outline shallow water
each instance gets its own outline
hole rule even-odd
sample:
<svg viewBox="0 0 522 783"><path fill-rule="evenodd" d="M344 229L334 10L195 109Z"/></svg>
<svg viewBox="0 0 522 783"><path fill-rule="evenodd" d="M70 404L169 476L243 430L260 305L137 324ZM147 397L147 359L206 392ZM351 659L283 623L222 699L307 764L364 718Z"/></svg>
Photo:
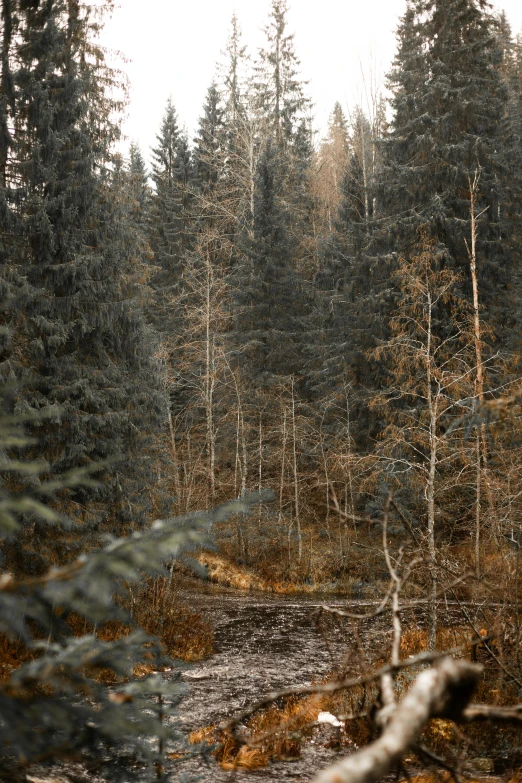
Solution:
<svg viewBox="0 0 522 783"><path fill-rule="evenodd" d="M180 589L180 599L210 616L215 630L215 653L207 660L183 669L182 678L190 687L178 709L183 733L188 737L191 732L230 718L269 692L300 685L309 685L338 667L349 651L358 657L352 659L353 671L361 672L361 661L356 652L355 638L348 623L339 624L328 620L326 629L318 620L318 611L323 604L351 609L359 614L371 614L376 603L314 595L245 594L218 588L210 584L193 580ZM318 771L339 759L347 750L330 748L328 741L334 729L324 727L317 730L313 740L303 746L301 759L291 762L276 762L261 770L225 772L211 760L207 761L200 756L179 759L170 779L173 783L196 781L203 783L256 783L282 780L313 781ZM358 623L359 637L367 665L386 659L391 639L390 616ZM94 777L79 765L64 765L51 778L42 773L42 781L74 781L78 783L110 783L107 779ZM439 620L445 624L452 624L458 616L455 606L440 603ZM422 624L424 611L402 613L403 626ZM164 677L174 676L165 671Z"/></svg>
<svg viewBox="0 0 522 783"><path fill-rule="evenodd" d="M317 610L326 599L308 595L262 595L225 593L203 586L184 593L183 599L189 601L192 606L209 613L215 628L215 654L208 660L195 665L182 676L190 685L189 695L183 700L180 710L184 728L188 732L233 716L268 692L298 685L310 685L312 680L325 675L339 664L348 646L347 629L329 627L327 645L317 625ZM337 758L337 753L318 742L306 746L301 760L291 763L276 763L261 771L228 773L213 765L209 768L197 760L181 763L179 773L199 772L203 782L234 780L238 782L286 778L304 781L312 780L317 771ZM346 600L333 600L328 605L346 606ZM358 603L358 610L364 611L365 603Z"/></svg>

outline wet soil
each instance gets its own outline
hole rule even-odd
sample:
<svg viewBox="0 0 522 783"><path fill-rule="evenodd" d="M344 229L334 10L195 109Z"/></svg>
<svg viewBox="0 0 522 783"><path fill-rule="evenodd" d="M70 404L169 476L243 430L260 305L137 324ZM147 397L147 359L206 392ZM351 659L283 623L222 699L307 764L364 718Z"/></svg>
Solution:
<svg viewBox="0 0 522 783"><path fill-rule="evenodd" d="M326 603L331 607L348 608L360 614L370 614L375 605L373 601L359 601L312 594L299 595L247 594L219 588L207 583L190 581L181 588L180 600L210 616L215 632L215 652L208 660L183 668L182 678L190 688L180 704L178 718L184 735L230 718L255 702L266 693L300 685L309 685L337 669L350 651L355 652L356 642L348 622L337 623L330 619L318 623L318 610ZM197 754L193 758L181 757L169 778L173 783L195 781L203 783L254 783L279 780L312 781L319 770L333 763L346 753L346 748L337 751L328 741L335 730L329 727L318 729L314 738L303 746L301 758L291 762L274 762L264 769L253 771L237 770L227 773L212 760ZM358 623L359 638L368 664L383 662L388 657L391 630L388 617ZM85 783L95 783L95 777L80 768L68 767L64 780ZM459 613L447 605L440 608L440 622L451 625ZM403 626L423 624L422 611L410 617L403 613ZM172 673L165 672L164 677L173 677ZM96 777L96 783L108 783ZM356 662L360 672L360 658Z"/></svg>
<svg viewBox="0 0 522 783"><path fill-rule="evenodd" d="M342 627L329 627L326 638L317 623L317 610L327 599L312 595L260 595L225 592L203 585L184 594L183 599L199 610L210 613L215 630L215 654L208 660L194 666L182 675L190 686L189 695L183 700L180 710L184 732L190 732L231 717L256 701L264 694L297 685L309 685L335 668L342 659L350 642ZM301 759L292 763L275 762L265 769L254 772L241 771L225 772L213 763L208 768L200 759L180 762L180 773L198 772L204 783L233 780L239 783L246 781L292 779L299 781L311 781L319 769L334 761L339 755L319 740L304 747ZM346 599L328 600L328 606L346 606ZM370 605L357 601L357 611L367 611ZM375 639L376 645L382 645L382 640Z"/></svg>

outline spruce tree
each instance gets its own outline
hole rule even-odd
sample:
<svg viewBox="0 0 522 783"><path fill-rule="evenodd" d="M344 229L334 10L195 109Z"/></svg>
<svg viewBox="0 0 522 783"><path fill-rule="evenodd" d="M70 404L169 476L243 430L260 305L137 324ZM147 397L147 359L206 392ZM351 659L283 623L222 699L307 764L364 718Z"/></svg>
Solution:
<svg viewBox="0 0 522 783"><path fill-rule="evenodd" d="M141 502L133 509L134 493L146 497L127 461L132 451L139 451L140 430L157 431L164 409L150 335L142 318L134 287L129 285L129 263L118 201L117 166L113 166L111 144L118 132L111 119L115 106L105 87L113 78L102 59L88 56L99 25L91 20L91 9L83 3L59 1L44 4L11 3L11 9L18 22L11 52L13 92L10 111L14 122L13 153L6 165L6 202L9 219L16 224L8 252L8 264L24 282L5 317L11 334L11 346L2 367L3 378L15 377L24 381L15 404L16 409L37 412L45 417L32 427L40 442L39 449L54 475L107 460L121 463L106 469L104 482L96 489L79 489L66 493L60 502L81 524L73 534L52 541L34 520L28 520L23 546L13 553L15 568L43 570L50 546L61 560L84 543L90 530L144 522Z"/></svg>
<svg viewBox="0 0 522 783"><path fill-rule="evenodd" d="M153 150L152 177L154 188L150 206L150 244L153 252L156 271L151 281L154 292L153 302L149 311L152 322L161 337L170 384L177 377L176 364L182 333L182 316L183 272L186 254L193 246L193 207L195 187L192 159L186 135L179 130L174 106L169 98L157 139L157 145ZM174 382L171 403L177 406L184 405Z"/></svg>
<svg viewBox="0 0 522 783"><path fill-rule="evenodd" d="M289 214L285 208L277 146L269 139L259 161L256 180L253 240L247 241L244 261L233 273L232 280L235 290L236 304L234 308L235 340L241 355L241 362L255 384L270 385L275 377L299 373L302 368L302 327L300 321L306 312L303 287L294 265L296 242L289 230Z"/></svg>
<svg viewBox="0 0 522 783"><path fill-rule="evenodd" d="M200 121L194 147L194 167L197 184L203 195L211 196L215 190L223 164L224 136L223 108L220 95L214 82L208 90L203 110L203 115Z"/></svg>
<svg viewBox="0 0 522 783"><path fill-rule="evenodd" d="M270 133L274 135L277 145L284 148L291 143L301 120L306 114L309 104L304 92L304 85L299 76L299 68L300 64L294 49L294 35L289 33L287 29L288 3L284 0L272 0L268 23L264 30L266 37L266 46L260 49L256 72L255 86L259 96L259 102Z"/></svg>
<svg viewBox="0 0 522 783"><path fill-rule="evenodd" d="M378 116L371 121L357 108L347 142L346 162L339 186L339 205L331 231L322 245L319 269L315 279L316 303L314 318L316 333L310 347L311 387L317 399L346 399L346 389L350 388L352 414L354 422L352 433L359 449L364 451L372 448L371 440L378 432L379 422L368 412L367 401L383 379L379 364L369 358L368 353L378 342L386 337L386 329L384 304L390 287L389 278L390 266L383 249L375 213L376 194L379 174L375 150L378 135L382 133Z"/></svg>
<svg viewBox="0 0 522 783"><path fill-rule="evenodd" d="M390 239L398 249L407 249L413 231L422 226L448 249L448 263L457 271L467 270L468 260L464 236L469 234L470 180L479 170L481 191L477 211L485 210L479 239L480 285L488 320L502 332L507 292L514 261L509 245L509 216L506 209L505 189L507 173L504 166L506 143L503 120L506 110L507 93L500 74L501 56L495 34L496 26L485 0L476 3L471 0L411 0L399 31L399 49L390 80L394 118L385 146L386 167L382 181L384 210L392 217Z"/></svg>
<svg viewBox="0 0 522 783"><path fill-rule="evenodd" d="M482 0L410 0L399 30L399 47L391 77L393 120L381 147L383 160L378 197L381 212L373 230L381 264L387 263L393 274L388 288L373 288L377 296L374 314L380 311L385 330L377 335L382 345L388 342L389 329L398 323L397 309L401 290L420 290L423 284L421 270L416 271L415 262L419 257L433 258L432 272L453 277L451 298L439 297L430 322L431 345L447 346L456 340L466 340L466 332L458 312L473 313L473 333L467 341L466 350L475 344L475 355L464 373L476 373L474 403L477 407L491 390L484 381L484 368L497 353L508 350L518 311L515 287L519 266L515 242L520 201L510 184L514 172L507 162L515 159L508 107L508 92L502 72L504 60L498 42L498 26L490 11L490 4ZM453 515L462 519L474 503L480 520L480 488L486 486L489 456L485 438L477 437L475 499L455 494ZM392 407L387 406L379 427L399 417L422 420L422 400L408 400L401 392ZM377 389L395 385L400 360L397 355L382 370ZM458 459L458 446L450 447L442 430L432 435L451 450L444 463ZM389 448L397 434L392 423L385 432L383 446ZM427 471L429 460L425 448L419 450L420 464ZM408 476L398 477L407 496ZM418 244L432 249L418 256ZM458 387L456 370L452 393ZM479 542L479 522L475 538Z"/></svg>
<svg viewBox="0 0 522 783"><path fill-rule="evenodd" d="M146 212L150 202L151 193L148 181L148 174L144 158L139 145L133 142L130 146L129 152L128 169L133 195L136 201L136 205L142 212Z"/></svg>
<svg viewBox="0 0 522 783"><path fill-rule="evenodd" d="M155 324L161 329L165 329L164 317L169 295L175 291L181 277L181 243L179 213L179 203L176 174L178 150L180 136L175 109L169 98L157 138L157 144L153 151L152 174L155 190L151 206L151 242L158 271L154 281L158 298Z"/></svg>

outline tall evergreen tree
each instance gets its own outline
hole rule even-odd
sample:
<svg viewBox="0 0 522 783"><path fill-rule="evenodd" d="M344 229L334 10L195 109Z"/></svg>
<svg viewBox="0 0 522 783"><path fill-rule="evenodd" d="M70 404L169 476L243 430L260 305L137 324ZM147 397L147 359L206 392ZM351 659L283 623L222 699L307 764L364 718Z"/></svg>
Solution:
<svg viewBox="0 0 522 783"><path fill-rule="evenodd" d="M203 115L200 121L194 147L194 167L197 183L202 194L206 196L211 196L215 190L223 165L224 139L224 124L223 120L224 110L222 106L221 99L215 83L212 83L208 91L203 109Z"/></svg>
<svg viewBox="0 0 522 783"><path fill-rule="evenodd" d="M154 305L151 311L153 322L168 347L169 363L174 365L173 352L180 336L180 309L177 303L181 293L184 253L191 248L191 210L194 193L194 180L192 160L186 134L180 132L173 103L169 98L157 138L157 146L153 149L152 176L154 188L150 209L150 241L157 270L152 282L155 293Z"/></svg>
<svg viewBox="0 0 522 783"><path fill-rule="evenodd" d="M151 242L159 272L155 281L160 297L160 311L162 306L161 302L172 286L178 282L181 275L181 260L179 210L176 169L180 136L175 109L169 97L157 139L157 145L153 148L152 177L156 189L151 207Z"/></svg>
<svg viewBox="0 0 522 783"><path fill-rule="evenodd" d="M128 169L132 187L132 191L135 198L140 209L145 211L149 203L151 194L148 182L148 174L144 158L139 145L133 142L130 146L129 154Z"/></svg>
<svg viewBox="0 0 522 783"><path fill-rule="evenodd" d="M368 410L367 403L372 391L381 381L380 364L369 358L368 353L386 334L384 303L388 295L390 265L384 254L375 214L375 199L378 171L374 148L378 140L372 133L381 134L380 117L374 118L372 122L357 108L347 142L347 159L339 187L339 205L330 234L322 246L320 266L316 278L315 338L310 344L311 384L316 398L346 399L346 389L350 388L353 423L352 433L359 450L372 449L371 438L377 434L378 423Z"/></svg>
<svg viewBox="0 0 522 783"><path fill-rule="evenodd" d="M11 143L13 151L6 164L4 197L9 220L17 222L3 271L15 269L24 282L6 316L12 343L2 365L2 376L20 378L24 384L17 396L16 407L44 415L32 429L39 439L39 453L48 461L52 474L117 458L121 465L107 469L104 483L97 489L78 489L62 498L63 505L83 524L82 533L94 527L140 521L142 507L133 509L135 478L127 461L134 450L144 427L156 432L164 412L150 336L142 319L132 286L128 286L128 257L124 245L115 174L111 174L112 156L110 145L117 132L110 117L115 108L104 87L112 78L99 51L96 59L90 56L98 26L91 18L91 10L85 3L58 1L44 4L10 3L2 7L17 23L11 46L12 79L11 112L16 132ZM42 568L46 535L34 520L29 520L24 540L24 567ZM79 543L76 535L47 541L63 557Z"/></svg>
<svg viewBox="0 0 522 783"><path fill-rule="evenodd" d="M506 111L507 93L500 74L501 54L495 35L496 25L486 0L410 0L399 33L399 49L390 80L394 118L386 144L386 170L383 177L385 211L396 217L391 224L395 247L407 249L413 231L421 225L448 249L448 264L458 271L468 270L468 258L465 239L470 234L470 181L476 171L481 171L479 212L485 211L479 236L480 286L488 320L501 331L506 317L506 295L515 260L509 246L509 216L506 209L505 189L507 172L504 167L506 144L503 121Z"/></svg>
<svg viewBox="0 0 522 783"><path fill-rule="evenodd" d="M304 92L304 83L299 77L299 68L300 64L294 49L294 35L287 32L288 5L286 0L272 0L268 23L265 28L266 46L259 50L259 58L256 68L255 86L259 96L259 103L269 130L273 134L278 145L284 148L291 143L303 117L310 106Z"/></svg>
<svg viewBox="0 0 522 783"><path fill-rule="evenodd" d="M285 209L277 146L269 139L259 161L256 183L253 239L247 242L244 261L233 273L233 282L236 293L234 316L236 325L235 340L247 372L254 383L270 384L276 376L286 376L301 372L302 322L305 310L302 284L294 265L296 243L288 229L289 214Z"/></svg>

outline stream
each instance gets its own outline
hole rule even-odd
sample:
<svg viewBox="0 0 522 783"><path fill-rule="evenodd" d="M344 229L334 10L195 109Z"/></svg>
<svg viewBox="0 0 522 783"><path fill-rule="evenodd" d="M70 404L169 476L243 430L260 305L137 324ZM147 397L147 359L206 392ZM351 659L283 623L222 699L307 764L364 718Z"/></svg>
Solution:
<svg viewBox="0 0 522 783"><path fill-rule="evenodd" d="M221 591L205 584L180 596L193 607L210 614L215 630L215 654L206 661L193 665L182 677L190 686L189 692L180 705L180 713L184 731L188 733L233 716L268 692L298 685L310 685L311 681L325 675L337 665L346 651L348 640L341 628L330 628L327 645L316 623L317 609L327 600L330 606L346 606L346 599L330 599L315 595L242 594ZM238 783L245 781L292 779L299 781L311 781L319 769L335 761L339 753L323 746L327 743L318 741L304 745L301 759L292 763L277 762L262 770L225 772L214 763L209 767L199 759L180 762L180 774L198 773L204 783L234 780ZM372 639L381 649L386 631L375 628L372 632ZM368 611L368 602L357 602L358 611Z"/></svg>

